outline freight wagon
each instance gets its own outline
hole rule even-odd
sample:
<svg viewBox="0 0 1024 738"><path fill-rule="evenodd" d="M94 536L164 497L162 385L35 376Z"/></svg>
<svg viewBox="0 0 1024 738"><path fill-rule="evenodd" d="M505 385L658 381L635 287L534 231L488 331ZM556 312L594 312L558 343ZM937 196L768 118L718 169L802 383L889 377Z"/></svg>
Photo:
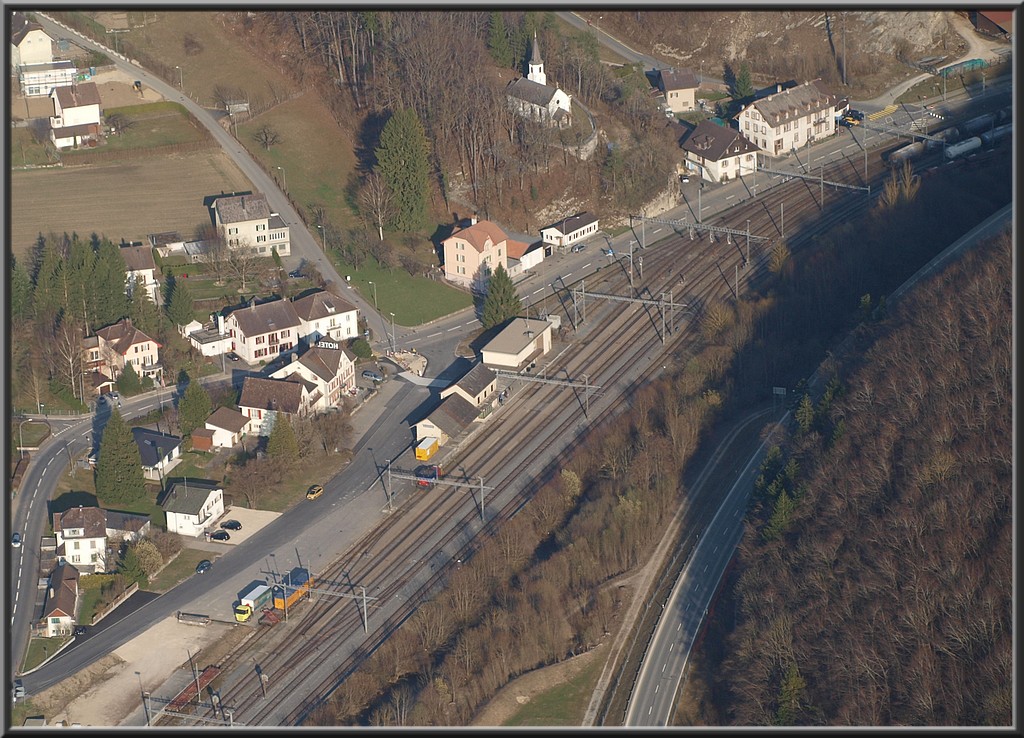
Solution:
<svg viewBox="0 0 1024 738"><path fill-rule="evenodd" d="M980 149L982 145L982 140L978 137L973 137L952 146L947 147L945 153L946 159L950 161Z"/></svg>
<svg viewBox="0 0 1024 738"><path fill-rule="evenodd" d="M891 152L888 157L888 163L892 166L897 166L903 163L917 158L925 152L926 148L924 141L918 141L902 147Z"/></svg>
<svg viewBox="0 0 1024 738"><path fill-rule="evenodd" d="M996 113L988 113L967 121L959 126L961 134L965 139L970 136L974 136L981 132L992 128L996 120Z"/></svg>
<svg viewBox="0 0 1024 738"><path fill-rule="evenodd" d="M931 151L941 148L945 145L953 144L959 141L960 137L959 130L955 127L950 127L930 134L933 138L942 139L939 141L928 140L926 143L926 150Z"/></svg>
<svg viewBox="0 0 1024 738"><path fill-rule="evenodd" d="M990 147L1003 138L1012 133L1013 129L1013 124L1005 124L1007 125L998 126L992 130L984 132L979 136L982 142L986 147Z"/></svg>
<svg viewBox="0 0 1024 738"><path fill-rule="evenodd" d="M301 599L308 595L313 584L313 579L306 569L296 567L285 577L283 585L274 585L274 608L283 612L292 607Z"/></svg>

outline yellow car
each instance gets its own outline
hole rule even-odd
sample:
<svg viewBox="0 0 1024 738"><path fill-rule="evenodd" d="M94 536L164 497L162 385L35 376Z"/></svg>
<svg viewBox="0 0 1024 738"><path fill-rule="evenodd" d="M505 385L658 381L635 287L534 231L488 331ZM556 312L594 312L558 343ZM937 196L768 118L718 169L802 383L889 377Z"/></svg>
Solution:
<svg viewBox="0 0 1024 738"><path fill-rule="evenodd" d="M318 484L313 484L308 490L306 494L306 498L310 500L314 500L323 494L324 490L323 486Z"/></svg>

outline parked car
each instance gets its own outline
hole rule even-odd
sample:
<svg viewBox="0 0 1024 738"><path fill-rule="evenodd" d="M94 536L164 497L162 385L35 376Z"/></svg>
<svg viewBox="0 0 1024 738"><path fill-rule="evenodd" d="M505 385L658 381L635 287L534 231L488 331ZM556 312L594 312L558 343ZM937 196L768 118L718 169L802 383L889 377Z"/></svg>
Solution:
<svg viewBox="0 0 1024 738"><path fill-rule="evenodd" d="M585 247L586 243L577 243L572 246L570 250L573 253L577 253L583 251Z"/></svg>
<svg viewBox="0 0 1024 738"><path fill-rule="evenodd" d="M315 500L323 494L324 490L323 486L319 484L313 484L308 490L305 497L309 500Z"/></svg>
<svg viewBox="0 0 1024 738"><path fill-rule="evenodd" d="M370 380L374 382L382 382L384 378L382 374L376 371L370 370L366 370L362 372L362 378Z"/></svg>
<svg viewBox="0 0 1024 738"><path fill-rule="evenodd" d="M13 534L11 543L13 548L19 548L21 545L21 538L20 533L16 532Z"/></svg>
<svg viewBox="0 0 1024 738"><path fill-rule="evenodd" d="M240 360L240 358L236 353L232 352L228 352L227 356L229 360L236 362Z"/></svg>
<svg viewBox="0 0 1024 738"><path fill-rule="evenodd" d="M212 566L212 561L204 559L198 563L195 570L197 574L202 574L209 570Z"/></svg>
<svg viewBox="0 0 1024 738"><path fill-rule="evenodd" d="M215 541L221 542L225 542L230 540L230 536L228 532L224 530L218 530L210 535L210 540Z"/></svg>
<svg viewBox="0 0 1024 738"><path fill-rule="evenodd" d="M288 276L292 278L299 278L302 276L301 271L300 269L294 269L288 273Z"/></svg>
<svg viewBox="0 0 1024 738"><path fill-rule="evenodd" d="M681 175L680 179L683 184L687 184L691 181L690 180L689 176L684 174L685 175Z"/></svg>
<svg viewBox="0 0 1024 738"><path fill-rule="evenodd" d="M74 630L74 636L84 636L86 633L86 627L79 625Z"/></svg>
<svg viewBox="0 0 1024 738"><path fill-rule="evenodd" d="M239 531L242 529L242 525L239 521L231 519L233 520L228 520L221 523L220 526L223 529L231 531Z"/></svg>

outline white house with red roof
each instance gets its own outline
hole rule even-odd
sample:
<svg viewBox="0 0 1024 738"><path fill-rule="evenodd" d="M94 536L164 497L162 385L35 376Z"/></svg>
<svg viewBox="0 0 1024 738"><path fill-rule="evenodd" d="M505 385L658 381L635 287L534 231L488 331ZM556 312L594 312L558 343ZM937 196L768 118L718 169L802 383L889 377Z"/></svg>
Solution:
<svg viewBox="0 0 1024 738"><path fill-rule="evenodd" d="M341 403L344 394L355 386L355 358L337 343L327 340L322 340L301 354L292 354L292 361L269 374L270 378L312 384L316 388L311 391L309 399L309 407L312 412L338 407Z"/></svg>
<svg viewBox="0 0 1024 738"><path fill-rule="evenodd" d="M248 363L253 364L263 361L269 363L280 355L296 348L301 336L302 322L292 303L287 300L274 300L257 304L254 298L248 306L235 309L224 318L225 331L231 338L231 350Z"/></svg>
<svg viewBox="0 0 1024 738"><path fill-rule="evenodd" d="M95 83L86 82L69 86L54 87L50 94L54 111L50 119L50 137L56 148L67 148L98 140L100 133L101 115L99 90Z"/></svg>
<svg viewBox="0 0 1024 738"><path fill-rule="evenodd" d="M161 344L133 326L130 318L125 318L117 323L97 330L94 337L88 337L82 342L85 355L86 369L92 369L113 380L117 380L128 364L132 365L135 372L139 377L150 377L157 385L162 385L162 366L159 360L159 349Z"/></svg>
<svg viewBox="0 0 1024 738"><path fill-rule="evenodd" d="M301 375L288 380L249 376L245 377L239 401L239 408L242 414L248 418L250 432L263 436L269 436L279 413L283 413L291 417L305 417L311 412L312 398L317 389L316 384L301 377Z"/></svg>

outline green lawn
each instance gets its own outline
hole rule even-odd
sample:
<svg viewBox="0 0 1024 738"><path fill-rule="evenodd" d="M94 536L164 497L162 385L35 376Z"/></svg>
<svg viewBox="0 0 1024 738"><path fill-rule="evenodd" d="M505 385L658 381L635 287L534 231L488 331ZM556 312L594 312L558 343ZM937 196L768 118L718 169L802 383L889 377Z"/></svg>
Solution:
<svg viewBox="0 0 1024 738"><path fill-rule="evenodd" d="M405 326L416 326L471 306L473 302L471 295L450 286L441 280L436 281L423 278L414 278L402 269L396 269L392 272L383 269L371 258L359 270L354 269L339 258L336 252L331 252L332 259L340 275L351 277L350 284L359 291L368 303L374 304L374 285L368 284L373 281L376 286L376 300L378 311L388 321L391 312L395 312L395 324Z"/></svg>
<svg viewBox="0 0 1024 738"><path fill-rule="evenodd" d="M33 669L55 653L61 647L71 639L70 635L65 637L43 638L31 638L28 647L22 669L22 671L27 671Z"/></svg>
<svg viewBox="0 0 1024 738"><path fill-rule="evenodd" d="M500 727L543 726L577 726L581 723L604 663L603 659L595 658L589 665L578 673L571 681L553 688L534 697Z"/></svg>
<svg viewBox="0 0 1024 738"><path fill-rule="evenodd" d="M194 574L196 565L203 559L215 560L215 556L211 553L195 549L183 548L175 559L168 564L149 584L147 591L162 593L167 591Z"/></svg>
<svg viewBox="0 0 1024 738"><path fill-rule="evenodd" d="M31 421L22 423L15 423L17 428L12 427L12 432L17 440L19 445L23 445L27 448L35 447L51 434L49 427L46 423Z"/></svg>
<svg viewBox="0 0 1024 738"><path fill-rule="evenodd" d="M190 116L182 105L172 102L159 102L142 105L107 109L103 111L104 118L107 122L115 115L123 115L134 124L122 134L107 136L102 151L112 151L147 148L169 145L212 140L204 128L194 125L190 120ZM75 151L69 151L64 154L67 163L74 163ZM95 149L82 149L83 153Z"/></svg>
<svg viewBox="0 0 1024 738"><path fill-rule="evenodd" d="M47 152L48 148L52 155L57 156L51 145L37 142L28 128L24 127L11 127L10 132L10 138L9 161L12 167L27 166L38 166L52 164L53 162Z"/></svg>

